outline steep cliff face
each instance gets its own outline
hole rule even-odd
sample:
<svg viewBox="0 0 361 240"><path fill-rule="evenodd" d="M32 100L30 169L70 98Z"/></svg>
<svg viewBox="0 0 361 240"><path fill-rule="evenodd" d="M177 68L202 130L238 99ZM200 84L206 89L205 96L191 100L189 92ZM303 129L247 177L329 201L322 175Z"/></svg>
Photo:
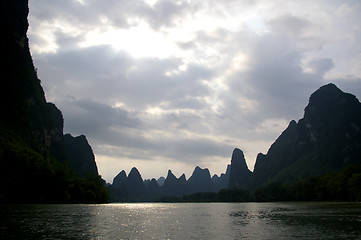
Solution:
<svg viewBox="0 0 361 240"><path fill-rule="evenodd" d="M86 177L87 174L93 174L98 175L98 171L94 155L92 149L87 140L85 136L83 135L76 137L71 136L69 133L64 136L65 150L65 154L70 166L78 176L82 177Z"/></svg>
<svg viewBox="0 0 361 240"><path fill-rule="evenodd" d="M242 150L241 150L237 148L232 152L230 171L229 182L228 187L231 188L246 188L250 177L252 173L248 168Z"/></svg>
<svg viewBox="0 0 361 240"><path fill-rule="evenodd" d="M102 180L97 174L84 181L80 181L71 169L63 165L67 159L64 142L63 129L63 117L61 112L53 103L47 103L30 54L28 39L26 35L28 27L27 16L29 11L27 0L2 0L0 10L0 20L2 24L2 33L0 46L2 61L1 79L0 110L0 168L3 172L0 176L0 202L100 202L105 201L106 195Z"/></svg>
<svg viewBox="0 0 361 240"><path fill-rule="evenodd" d="M2 1L1 16L1 21L4 27L4 33L1 38L1 49L3 61L2 77L2 94L0 94L1 120L1 127L4 129L10 129L26 140L31 146L49 155L56 155L60 160L64 160L64 155L57 149L62 148L63 122L63 118L59 109L53 104L46 102L43 90L41 86L35 70L29 49L28 39L26 35L28 27L27 17L28 13L28 2L23 0L6 1Z"/></svg>
<svg viewBox="0 0 361 240"><path fill-rule="evenodd" d="M310 98L303 117L298 122L292 121L287 128L280 136L270 148L266 155L259 154L256 161L253 178L251 185L253 187L266 184L277 181L285 183L290 183L295 181L312 175L316 175L339 170L349 164L361 164L361 104L355 96L343 92L333 84L329 84L322 87L312 94Z"/></svg>

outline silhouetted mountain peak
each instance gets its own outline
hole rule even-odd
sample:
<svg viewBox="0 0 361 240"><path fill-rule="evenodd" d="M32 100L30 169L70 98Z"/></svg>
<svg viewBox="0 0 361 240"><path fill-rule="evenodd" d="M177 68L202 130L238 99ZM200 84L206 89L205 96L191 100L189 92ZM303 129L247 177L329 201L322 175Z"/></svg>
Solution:
<svg viewBox="0 0 361 240"><path fill-rule="evenodd" d="M317 175L333 171L337 171L349 164L356 164L361 162L361 153L359 149L361 145L361 105L357 98L353 95L342 91L334 84L328 84L321 87L310 96L309 102L305 109L304 117L297 122L291 121L289 125L286 129L271 146L266 155L258 154L254 171L254 178L252 182L252 188L278 181L278 182L291 183L300 179L305 178L311 175Z"/></svg>
<svg viewBox="0 0 361 240"><path fill-rule="evenodd" d="M243 151L237 148L235 148L232 154L231 161L231 171L233 167L237 165L238 166L247 168L246 162L244 156Z"/></svg>
<svg viewBox="0 0 361 240"><path fill-rule="evenodd" d="M167 177L166 178L166 182L167 180L170 181L171 180L172 181L177 180L176 176L173 174L171 170L168 170Z"/></svg>
<svg viewBox="0 0 361 240"><path fill-rule="evenodd" d="M355 110L360 108L358 99L354 95L347 93L345 93L332 83L327 85L323 86L313 93L310 98L304 114L304 121L309 125L322 125L328 122L334 118L338 118L337 114L338 115L342 113L349 114Z"/></svg>
<svg viewBox="0 0 361 240"><path fill-rule="evenodd" d="M196 166L194 170L194 172L198 171L202 171L202 169L198 166Z"/></svg>
<svg viewBox="0 0 361 240"><path fill-rule="evenodd" d="M211 179L210 173L208 169L207 168L203 169L198 166L194 169L192 176L189 178L188 182L189 188L188 193L193 194L191 193L202 192L211 192L215 191L214 185Z"/></svg>
<svg viewBox="0 0 361 240"><path fill-rule="evenodd" d="M185 183L186 181L186 177L184 173L179 177L179 179L178 180Z"/></svg>
<svg viewBox="0 0 361 240"><path fill-rule="evenodd" d="M143 181L141 175L137 169L136 167L133 167L130 172L128 177L128 181L141 181L143 184Z"/></svg>
<svg viewBox="0 0 361 240"><path fill-rule="evenodd" d="M194 178L203 177L207 177L207 178L209 177L210 179L210 173L208 169L207 168L203 169L198 166L197 165L192 174L192 175L189 180L191 180L192 176Z"/></svg>
<svg viewBox="0 0 361 240"><path fill-rule="evenodd" d="M65 152L67 157L69 161L70 166L79 177L84 177L88 174L94 174L98 175L98 171L97 166L95 161L95 157L91 147L88 142L85 136L81 135L76 137L74 137L69 134L65 134L64 137Z"/></svg>
<svg viewBox="0 0 361 240"><path fill-rule="evenodd" d="M163 186L162 187L163 191L165 195L174 196L181 196L184 194L185 190L185 177L184 173L178 180L172 172L173 171L169 170Z"/></svg>
<svg viewBox="0 0 361 240"><path fill-rule="evenodd" d="M251 172L248 168L244 156L243 151L237 148L235 148L232 154L231 161L230 172L229 183L229 187L232 188L238 187L245 188L246 185L249 178L251 174Z"/></svg>
<svg viewBox="0 0 361 240"><path fill-rule="evenodd" d="M127 176L125 171L123 170L115 177L114 177L112 185L116 187L119 187L120 186L127 180Z"/></svg>

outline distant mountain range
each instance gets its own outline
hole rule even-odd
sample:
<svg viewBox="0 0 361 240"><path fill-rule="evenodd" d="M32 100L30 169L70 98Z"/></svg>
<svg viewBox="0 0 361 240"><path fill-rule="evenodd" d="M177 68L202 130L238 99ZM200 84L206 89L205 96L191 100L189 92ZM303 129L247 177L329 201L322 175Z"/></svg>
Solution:
<svg viewBox="0 0 361 240"><path fill-rule="evenodd" d="M217 192L226 185L221 185L224 178L227 176L224 174L214 182L215 177L211 178L210 173L208 169L203 169L197 166L193 172L192 176L187 180L184 174L183 174L178 178L169 170L166 178L155 179L147 180L143 180L139 172L136 168L132 168L128 177L123 169L113 180L113 183L109 186L109 190L112 201L141 201L145 200L150 201L156 200L163 196L173 196L180 197L184 195L188 195L200 192ZM160 181L163 184L159 184Z"/></svg>
<svg viewBox="0 0 361 240"><path fill-rule="evenodd" d="M248 168L242 150L235 148L232 154L231 164L227 166L226 172L220 176L214 175L211 179L209 170L196 167L191 177L187 181L184 174L179 178L174 177L170 169L163 185L159 185L155 179L144 182L137 170L137 183L141 191L137 193L137 199L153 200L165 196L180 196L193 194L199 192L217 192L222 189L231 189L238 188L253 191L258 188L274 183L291 184L311 176L315 176L338 171L351 164L361 164L361 105L357 98L353 95L342 91L333 84L327 84L312 94L304 113L304 117L297 122L293 120L272 145L266 154L258 153L253 173ZM109 187L112 199L117 201L134 199L134 195L123 186L117 183L118 176L114 179L113 184ZM136 186L131 183L130 174L127 179L124 170L121 174L129 189ZM149 195L150 191L154 195Z"/></svg>

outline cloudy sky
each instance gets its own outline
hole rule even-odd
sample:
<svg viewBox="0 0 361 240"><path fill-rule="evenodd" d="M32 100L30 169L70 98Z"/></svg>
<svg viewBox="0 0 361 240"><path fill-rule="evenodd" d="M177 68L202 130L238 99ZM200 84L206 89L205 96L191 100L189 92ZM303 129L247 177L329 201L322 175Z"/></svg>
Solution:
<svg viewBox="0 0 361 240"><path fill-rule="evenodd" d="M252 171L257 153L266 151L292 119L301 119L310 94L326 83L332 82L345 91L361 97L361 1L313 0L298 1L282 0L267 1L247 0L225 1L201 0L175 1L169 0L30 0L29 33L31 52L48 101L55 103L63 113L65 121L65 132L74 135L85 134L94 151L100 174L109 182L123 169L128 173L132 167L136 166L144 178L166 176L168 168L178 177L184 172L188 179L196 165L210 169L212 175L224 172L235 146L243 150L250 170Z"/></svg>

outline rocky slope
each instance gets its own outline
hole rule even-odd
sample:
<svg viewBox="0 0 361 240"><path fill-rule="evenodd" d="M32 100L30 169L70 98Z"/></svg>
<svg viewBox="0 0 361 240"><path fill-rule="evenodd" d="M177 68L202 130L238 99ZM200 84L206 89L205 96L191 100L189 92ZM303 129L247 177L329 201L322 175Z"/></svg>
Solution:
<svg viewBox="0 0 361 240"><path fill-rule="evenodd" d="M64 134L64 141L66 158L69 162L70 167L78 176L82 177L86 177L87 174L93 174L98 175L98 171L94 155L92 149L84 135L81 135L77 137L74 137L69 134Z"/></svg>
<svg viewBox="0 0 361 240"><path fill-rule="evenodd" d="M273 182L291 183L312 175L319 175L325 173L337 171L349 164L361 164L361 104L355 96L342 91L333 84L329 84L322 87L312 94L304 113L304 117L297 122L292 120L287 128L271 146L266 155L259 154L257 158L252 179L249 183L249 188L253 188Z"/></svg>

